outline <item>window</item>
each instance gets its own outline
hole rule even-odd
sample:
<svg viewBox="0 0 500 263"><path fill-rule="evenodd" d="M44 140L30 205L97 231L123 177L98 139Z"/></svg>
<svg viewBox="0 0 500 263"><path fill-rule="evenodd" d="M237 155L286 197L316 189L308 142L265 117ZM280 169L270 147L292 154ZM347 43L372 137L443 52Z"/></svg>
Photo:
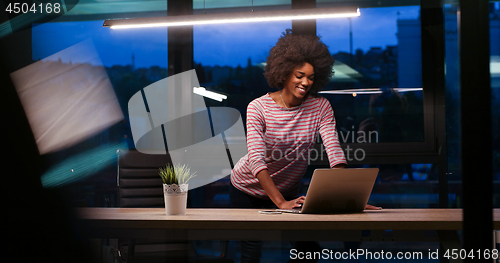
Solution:
<svg viewBox="0 0 500 263"><path fill-rule="evenodd" d="M419 18L420 6L403 6L401 7L360 8L361 17L342 19L325 19L317 21L317 33L329 47L336 60L334 67L335 74L331 81L324 89L322 95L329 99L335 111L341 143L379 143L402 142L422 142L424 138L424 119L423 106L420 22Z"/></svg>
<svg viewBox="0 0 500 263"><path fill-rule="evenodd" d="M94 47L99 59L95 61L95 66L104 66L118 98L124 114L127 114L127 107L128 99L139 90L150 84L167 76L166 66L167 62L167 28L157 28L141 30L113 30L102 27L102 20L96 21L62 22L41 24L32 28L32 56L34 61L46 59L45 58L84 41L89 41L89 45ZM71 56L72 63L79 63L77 56ZM68 64L70 60L61 62Z"/></svg>
<svg viewBox="0 0 500 263"><path fill-rule="evenodd" d="M72 157L73 166L77 163L92 162L92 158L85 154L91 151L108 147L124 147L134 148L128 119L128 102L131 96L150 84L167 77L167 28L161 28L142 30L130 30L120 31L102 27L102 20L97 21L87 21L48 23L35 26L32 30L32 53L33 61L41 61L60 68L70 68L72 64L77 69L81 64L93 71L100 70L105 73L99 81L109 81L110 85L118 103L122 115L120 119L84 136L64 149L43 155L45 165L49 168L64 165L65 161ZM110 159L99 169L89 169L81 179L88 177L85 181L75 186L78 190L73 189L76 198L90 206L112 206L115 202L114 190L116 186L116 148L108 151L106 158ZM87 85L91 75L85 75L87 71L71 72L79 76L70 76L70 80L77 77ZM82 107L69 112L74 115L76 110L86 116ZM60 93L54 93L49 97L56 98ZM85 195L100 195L90 199ZM63 102L66 98L59 98L57 103ZM88 61L88 57L94 57L93 61ZM66 85L74 88L76 85Z"/></svg>
<svg viewBox="0 0 500 263"><path fill-rule="evenodd" d="M334 67L335 75L323 90L322 95L330 101L335 112L339 137L351 167L376 167L380 169L379 176L372 193L370 202L385 207L440 207L438 160L422 159L415 154L420 151L432 151L435 134L431 109L424 107L433 96L424 97L423 71L422 66L421 7L416 5L405 6L373 7L360 8L361 17L341 19L317 20L317 33L328 46L336 61ZM409 155L408 159L397 155Z"/></svg>
<svg viewBox="0 0 500 263"><path fill-rule="evenodd" d="M398 171L396 182L412 182L412 174L419 170L418 165L432 166L433 172L437 169L437 151L434 124L433 92L424 92L426 86L423 82L421 36L420 5L388 7L361 7L361 18L317 20L317 31L336 59L334 67L336 74L324 90L334 92L321 94L330 100L335 111L340 139L351 166L383 164ZM167 29L114 31L102 27L102 20L97 21L63 22L40 25L33 28L33 59L38 60L90 38L109 77L125 117L125 121L115 126L88 145L98 145L111 141L125 141L132 147L130 127L126 121L128 99L141 89L154 82L167 76ZM228 96L227 100L220 102L205 98L206 106L223 106L237 108L245 122L246 108L250 101L276 89L269 88L262 72L269 50L284 31L292 27L290 21L272 23L198 26L193 27L194 64L201 86ZM230 6L226 3L194 1L195 13L207 8L212 12L233 8L247 8L252 5L251 1ZM290 2L282 1L271 2L253 1L254 6L262 8L288 8ZM436 177L428 176L422 181L429 181L429 185L437 184ZM312 165L327 166L325 157ZM435 195L437 191L435 187L425 193ZM449 150L449 155L457 153ZM148 4L157 4L154 0ZM385 184L391 180L382 180ZM447 80L453 75L447 75Z"/></svg>

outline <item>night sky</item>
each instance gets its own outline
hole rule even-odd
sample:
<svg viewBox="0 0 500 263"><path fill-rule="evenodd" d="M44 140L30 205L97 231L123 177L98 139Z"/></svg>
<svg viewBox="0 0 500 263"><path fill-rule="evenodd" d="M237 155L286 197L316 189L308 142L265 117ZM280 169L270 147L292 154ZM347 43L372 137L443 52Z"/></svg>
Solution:
<svg viewBox="0 0 500 263"><path fill-rule="evenodd" d="M103 21L97 21L48 23L33 27L33 60L42 59L86 40L91 40L95 47L103 66L124 65L131 64L133 53L135 57L135 64L136 68L155 66L166 67L167 59L167 28L112 30L102 26ZM199 26L194 27L194 61L204 65L235 66L240 65L245 67L249 57L255 63L264 62L270 49L285 30L291 27L291 21L269 23L255 23ZM384 47L388 45L397 45L397 30L396 23L397 19L418 19L420 7L416 6L405 7L370 8L360 9L361 16L352 18L353 48L367 51L372 47ZM342 51L349 52L349 22L347 18L317 20L317 33L329 47L331 53ZM74 57L71 62L78 62L78 58Z"/></svg>

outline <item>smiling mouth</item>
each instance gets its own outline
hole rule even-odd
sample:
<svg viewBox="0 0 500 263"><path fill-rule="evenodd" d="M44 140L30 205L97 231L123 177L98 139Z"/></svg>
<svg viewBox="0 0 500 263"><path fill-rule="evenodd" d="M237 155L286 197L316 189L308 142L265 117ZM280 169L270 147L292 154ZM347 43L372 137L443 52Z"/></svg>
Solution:
<svg viewBox="0 0 500 263"><path fill-rule="evenodd" d="M297 87L298 89L304 92L308 91L307 90L306 88L302 87Z"/></svg>

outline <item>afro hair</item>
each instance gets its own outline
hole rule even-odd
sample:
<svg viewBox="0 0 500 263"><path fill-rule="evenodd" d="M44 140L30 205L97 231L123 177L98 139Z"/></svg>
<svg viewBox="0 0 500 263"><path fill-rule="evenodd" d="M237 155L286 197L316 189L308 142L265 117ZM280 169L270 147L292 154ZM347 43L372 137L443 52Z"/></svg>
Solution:
<svg viewBox="0 0 500 263"><path fill-rule="evenodd" d="M309 93L314 96L317 96L318 92L325 86L333 74L333 69L334 60L329 51L327 46L322 42L318 36L308 35L300 35L292 34L291 30L287 29L279 39L274 47L272 47L267 58L267 63L264 69L264 74L270 87L281 89L285 82L296 68L301 66L305 63L309 63L313 66L315 75L313 84Z"/></svg>

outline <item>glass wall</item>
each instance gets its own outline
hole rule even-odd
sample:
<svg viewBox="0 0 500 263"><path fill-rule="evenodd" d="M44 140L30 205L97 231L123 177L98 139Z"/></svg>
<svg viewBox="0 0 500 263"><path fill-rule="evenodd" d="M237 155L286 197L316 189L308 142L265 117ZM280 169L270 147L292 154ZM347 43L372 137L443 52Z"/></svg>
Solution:
<svg viewBox="0 0 500 263"><path fill-rule="evenodd" d="M420 6L367 7L360 9L361 17L317 20L317 33L328 46L336 61L334 66L335 74L321 95L330 100L335 112L341 144L364 143L375 145L382 143L424 142L424 124L420 24ZM128 118L127 103L131 96L146 86L167 76L167 29L149 29L120 31L102 27L102 20L90 21L49 23L33 27L33 60L42 60L59 52L85 41L94 46L100 64L106 72L124 116L123 120L77 144L62 151L45 155L48 167L97 146L118 142L134 149ZM286 22L197 26L193 27L194 64L200 84L208 90L228 95L227 99L221 102L204 98L207 107L224 106L238 109L245 123L247 105L254 99L274 90L269 87L263 75L263 69L269 50L285 30L291 27L291 20ZM387 163L383 165L365 162L364 166L378 166L381 170L373 201L387 207L435 207L437 192L437 164L425 163ZM195 12L203 10L219 11L234 8L244 8L272 6L284 9L290 8L290 1L207 2L193 1ZM228 206L228 201L225 187L228 183L227 178L193 192L193 195L208 195L208 198L194 198L201 201L194 206ZM406 184L412 184L415 196L407 195L411 200L394 197L404 192L389 189L403 189ZM107 175L91 178L105 178L110 187L114 179L114 165L99 173ZM354 155L346 149L349 160L363 161L366 153ZM87 205L102 204L104 198L93 198L100 201L84 201L91 197L80 197ZM312 165L304 180L304 186L312 174L312 167L324 167L328 164ZM81 193L92 197L93 185ZM362 167L359 163L350 167ZM390 185L401 185L394 188Z"/></svg>
<svg viewBox="0 0 500 263"><path fill-rule="evenodd" d="M422 142L425 138L423 87L422 80L420 6L412 6L360 8L361 17L334 19L321 19L317 21L317 33L328 46L336 61L334 66L335 74L321 95L330 100L335 112L341 143L393 144L409 142ZM167 29L156 29L117 31L102 27L102 20L50 23L34 26L32 30L32 56L34 61L68 64L87 63L76 56L60 59L56 54L82 43L93 47L98 59L91 66L104 68L123 114L122 120L61 151L44 155L47 168L93 148L117 142L134 149L128 121L127 103L131 96L153 82L167 77ZM207 106L224 106L238 109L245 123L247 104L256 98L274 90L269 87L262 73L269 50L284 31L291 27L291 21L271 23L206 26L193 27L194 64L201 86L229 96L222 102L204 98ZM381 172L374 191L373 202L388 207L436 207L438 194L437 163L385 162L383 164L369 163L350 165L356 167L378 166ZM448 3L444 9L446 64L446 113L449 192L449 207L460 207L460 117L457 6ZM499 112L498 101L498 40L499 2L490 3L491 69L493 120L498 119ZM234 8L277 6L283 9L289 8L290 1L265 2L261 1L217 2L193 1L195 11ZM201 206L227 206L227 196L223 190L226 181L216 190L210 190L210 197ZM106 198L83 197L94 195L92 186L83 191L80 201L90 205L101 205ZM493 133L495 180L500 180L498 136ZM106 175L93 178L97 184L103 177L109 186L114 180L115 168L111 165L98 173ZM311 166L304 180L304 186L315 167L325 167L321 164ZM411 187L413 192L402 199L403 190ZM349 156L363 163L363 155ZM493 121L493 131L497 130L497 123ZM153 0L149 4L159 4Z"/></svg>
<svg viewBox="0 0 500 263"><path fill-rule="evenodd" d="M87 206L113 206L117 205L116 182L116 151L119 147L134 148L128 116L128 102L131 97L145 87L167 77L167 28L118 31L102 27L103 18L160 15L166 11L165 0L132 1L110 1L86 0L80 2L68 15L66 21L34 25L26 39L14 33L20 47L23 39L31 43L31 56L33 64L25 68L24 74L14 73L15 81L32 83L44 79L43 92L30 104L33 114L56 117L52 123L65 125L59 134L47 126L40 138L51 138L69 136L65 145L48 144L41 153L45 171L55 170L68 177L51 177L55 181L43 181L71 193L70 205ZM424 94L434 92L425 88L422 82L421 11L418 5L361 8L361 17L345 19L317 20L317 33L328 46L335 59L335 74L321 95L330 100L335 112L341 144L359 143L372 146L384 145L395 146L426 141L426 103ZM227 95L228 99L221 102L204 98L206 106L223 106L237 108L245 122L247 104L252 100L274 90L269 87L262 73L269 50L284 31L292 26L290 21L276 23L202 26L194 26L193 61L200 84L207 89ZM380 162L369 162L358 156L351 156L357 163L348 167L379 167L380 173L368 203L386 208L433 208L439 206L438 164L434 162L416 161L396 161L384 156ZM458 4L445 4L444 9L444 34L446 74L446 132L448 191L448 207L462 207L460 128L460 77ZM494 206L500 207L500 137L498 133L500 114L500 1L490 1L490 71L491 81ZM194 0L194 13L258 9L290 9L291 0L266 1L262 0L222 1ZM198 196L192 206L203 207L227 207L229 199L227 193L228 177L190 192L191 196ZM306 193L313 169L327 167L327 163L311 164L303 180L303 193ZM81 93L81 86L92 87L105 93ZM89 127L93 116L99 120L97 127ZM49 107L58 114L42 111ZM373 1L373 6L381 5L382 1ZM372 1L358 1L365 5ZM68 90L75 91L70 94L62 92ZM101 87L111 87L109 92ZM340 1L318 1L335 3Z"/></svg>
<svg viewBox="0 0 500 263"><path fill-rule="evenodd" d="M53 144L51 151L41 152L44 168L48 171L55 169L68 176L48 182L71 194L70 205L87 206L113 206L117 205L116 182L116 151L118 147L134 148L128 116L128 102L131 97L145 87L167 77L167 32L165 28L118 31L102 27L103 20L92 15L111 17L125 17L132 13L136 16L151 16L166 11L165 1L111 1L85 0L76 6L69 20L81 20L34 25L31 31L31 53L33 64L17 81L35 76L47 78L45 96L37 98L32 105L37 106L41 102L49 102L54 110L59 110L55 123L65 123L64 133L44 133L41 137L74 135L79 139L67 138L72 142L62 146ZM328 46L336 61L334 66L335 74L321 95L330 101L334 109L342 145L357 143L373 146L384 145L394 146L427 141L424 93L432 93L422 84L421 11L419 5L360 8L361 18L317 20L317 33ZM284 31L292 26L290 21L276 23L205 26L193 26L193 61L200 84L208 90L228 95L228 99L221 102L204 98L206 106L223 106L237 108L245 122L247 104L254 99L274 90L269 87L263 75L263 69L269 50ZM368 203L386 208L434 208L439 206L438 164L424 161L395 161L387 157L380 162L369 162L352 152L347 157L359 162L348 167L379 167L380 173ZM460 77L458 4L445 4L444 9L444 23L446 106L446 132L448 191L448 207L462 207L460 110ZM490 1L490 53L493 147L494 207L500 207L500 135L498 135L500 114L500 1ZM261 0L223 1L208 1L194 0L194 13L228 11L258 8L290 9L291 0L265 1ZM228 207L228 177L190 192L194 207ZM109 84L112 92L102 97L79 93L79 88L84 85L98 88ZM79 126L71 126L75 118L74 112L83 119L97 115L103 124L91 130L85 121ZM328 165L315 163L310 165L304 178L302 192L306 193L313 170ZM56 87L63 87L74 90L78 97L64 96ZM110 109L110 101L116 102L117 108ZM51 115L39 110L38 115ZM343 244L333 244L341 249ZM339 1L316 1L322 3Z"/></svg>
<svg viewBox="0 0 500 263"><path fill-rule="evenodd" d="M321 94L329 99L335 111L342 143L355 143L419 142L424 140L423 104L422 91L422 79L420 6L394 6L396 7L360 8L361 16L352 18L336 19L322 19L317 21L317 33L329 47L336 61L334 66L335 74Z"/></svg>

